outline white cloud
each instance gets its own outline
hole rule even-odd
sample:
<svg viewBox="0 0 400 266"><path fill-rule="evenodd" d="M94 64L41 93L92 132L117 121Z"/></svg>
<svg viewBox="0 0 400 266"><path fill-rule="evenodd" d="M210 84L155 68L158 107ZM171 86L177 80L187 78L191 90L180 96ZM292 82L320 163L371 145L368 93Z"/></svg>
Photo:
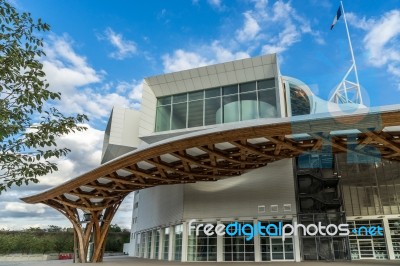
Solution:
<svg viewBox="0 0 400 266"><path fill-rule="evenodd" d="M234 39L224 37L220 39L214 40L207 44L201 44L195 47L190 50L181 48L176 50L171 54L166 54L162 56L163 63L165 72L172 72L217 63L250 57L250 52L259 51L264 54L284 52L296 43L299 42L304 34L308 34L314 37L315 41L319 44L324 44L325 42L318 31L313 31L308 20L298 14L296 10L291 6L291 2L279 1L273 2L270 7L267 0L257 1L258 0L251 1L254 5L253 9L243 12L243 22L239 28L233 30ZM228 31L226 35L231 36Z"/></svg>
<svg viewBox="0 0 400 266"><path fill-rule="evenodd" d="M111 28L107 28L104 32L105 37L99 36L98 37L100 40L104 38L109 41L111 45L115 48L116 48L116 51L110 53L109 56L112 58L120 60L130 57L135 54L136 54L137 50L136 44L133 41L129 40L125 40L122 34L115 33Z"/></svg>
<svg viewBox="0 0 400 266"><path fill-rule="evenodd" d="M400 36L400 10L393 10L386 13L377 21L372 26L364 38L364 43L366 48L368 52L369 59L369 63L374 66L382 66L389 63L389 65L398 64L400 61L400 56L399 49L400 41L398 37Z"/></svg>
<svg viewBox="0 0 400 266"><path fill-rule="evenodd" d="M212 7L220 9L221 7L222 9L222 1L220 0L208 0L208 2Z"/></svg>
<svg viewBox="0 0 400 266"><path fill-rule="evenodd" d="M162 57L164 68L165 73L172 72L204 66L212 64L246 58L250 57L248 53L242 51L234 52L226 48L218 41L214 41L209 45L204 45L200 47L195 51L186 51L182 49L175 50L172 55L168 54L163 55Z"/></svg>
<svg viewBox="0 0 400 266"><path fill-rule="evenodd" d="M40 204L30 205L22 203L15 202L11 202L6 204L4 209L7 211L15 212L20 213L31 213L42 214L45 212L45 208L43 204Z"/></svg>
<svg viewBox="0 0 400 266"><path fill-rule="evenodd" d="M188 52L181 49L177 49L179 50L174 51L173 55L167 54L162 56L163 63L164 67L164 72L172 72L199 67L211 64L214 62L210 61L203 57L199 54L194 52Z"/></svg>
<svg viewBox="0 0 400 266"><path fill-rule="evenodd" d="M378 18L373 18L361 17L356 14L352 13L347 14L348 22L354 27L364 30L366 33L363 39L364 47L366 51L366 59L367 63L374 67L385 68L388 73L392 74L397 85L400 89L400 26L400 9L396 9L387 12Z"/></svg>
<svg viewBox="0 0 400 266"><path fill-rule="evenodd" d="M53 36L47 44L46 49L47 56L43 61L45 73L50 84L50 89L62 92L61 101L57 103L57 107L67 114L76 113L84 113L88 115L90 119L96 119L107 118L113 106L133 108L137 109L140 101L141 81L134 80L130 82L123 81L101 84L105 75L105 71L101 71L96 70L89 65L85 57L77 54L72 47L72 43L67 36L58 37ZM118 88L125 88L124 93L120 91L114 92L110 89L111 87Z"/></svg>
<svg viewBox="0 0 400 266"><path fill-rule="evenodd" d="M310 22L305 18L299 15L295 9L291 6L291 2L277 1L272 5L272 13L265 4L257 8L260 25L274 25L274 29L279 29L279 33L273 34L273 37L265 38L267 43L262 46L262 53L279 53L283 52L301 40L303 34L309 34L313 36L318 44L322 44L325 42L321 37L319 32L311 30ZM263 30L270 35L272 30L270 27L266 26L267 28Z"/></svg>
<svg viewBox="0 0 400 266"><path fill-rule="evenodd" d="M245 18L244 27L236 31L236 37L239 41L243 42L247 42L253 40L257 35L260 31L261 29L258 23L254 17L253 19L252 13L248 11L243 14Z"/></svg>
<svg viewBox="0 0 400 266"><path fill-rule="evenodd" d="M83 86L94 83L100 82L102 78L103 72L98 72L88 65L85 57L77 55L73 50L71 45L72 41L66 35L59 37L52 35L46 45L45 50L47 55L43 61L43 68L46 73L46 77L53 89L57 91L69 91L78 86Z"/></svg>
<svg viewBox="0 0 400 266"><path fill-rule="evenodd" d="M352 27L361 29L365 30L369 30L376 22L374 19L370 18L367 19L365 16L361 18L356 14L352 12L348 12L350 13L346 13L346 18L348 22Z"/></svg>

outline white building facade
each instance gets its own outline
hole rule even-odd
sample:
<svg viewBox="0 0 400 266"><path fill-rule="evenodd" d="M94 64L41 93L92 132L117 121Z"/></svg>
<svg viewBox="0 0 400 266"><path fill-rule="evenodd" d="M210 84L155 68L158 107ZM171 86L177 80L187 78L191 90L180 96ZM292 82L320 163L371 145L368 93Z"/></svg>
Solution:
<svg viewBox="0 0 400 266"><path fill-rule="evenodd" d="M149 259L184 261L295 261L309 260L400 259L400 167L398 163L361 158L350 158L345 155L333 156L329 151L329 145L323 143L323 152L301 155L297 158L280 160L239 176L212 182L200 182L189 184L161 186L145 189L135 192L129 255ZM314 95L307 85L296 79L280 75L276 54L272 54L146 78L143 85L142 106L140 112L114 107L106 132L103 153L103 163L138 147L212 128L219 128L246 123L256 123L260 119L288 118L296 120L296 116L333 112L347 112L362 107L354 104L337 104L325 101ZM194 225L210 223L214 225L235 223L257 225L309 223L336 224L347 223L352 227L380 225L384 230L384 236L353 235L348 236L292 236L288 237L255 235L250 241L243 235L208 236L201 230L199 236L189 231L189 222L196 219ZM194 147L184 155L201 156L204 150ZM160 160L172 164L176 158L171 156ZM228 151L231 143L221 143L221 150ZM191 167L189 159L186 167ZM296 132L295 125L291 131ZM207 149L206 142L202 148Z"/></svg>

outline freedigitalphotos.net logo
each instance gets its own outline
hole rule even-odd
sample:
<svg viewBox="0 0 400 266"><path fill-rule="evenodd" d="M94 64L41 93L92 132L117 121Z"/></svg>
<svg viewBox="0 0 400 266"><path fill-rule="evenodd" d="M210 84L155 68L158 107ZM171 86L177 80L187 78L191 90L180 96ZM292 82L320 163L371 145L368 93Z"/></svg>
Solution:
<svg viewBox="0 0 400 266"><path fill-rule="evenodd" d="M256 224L250 223L233 222L225 225L221 223L216 225L209 223L202 223L194 225L192 224L196 223L196 219L189 220L189 235L191 235L194 230L196 236L199 236L201 231L208 236L214 236L212 235L222 236L226 235L231 236L245 236L247 241L252 240L256 235L265 236L281 236L283 241L287 237L300 235L305 236L347 236L351 234L369 236L383 236L383 228L380 226L369 226L371 227L362 226L358 228L355 228L350 231L349 224L343 224L335 225L337 224L322 225L322 223L305 225L295 222L293 225L282 222L270 223L266 225L259 220Z"/></svg>

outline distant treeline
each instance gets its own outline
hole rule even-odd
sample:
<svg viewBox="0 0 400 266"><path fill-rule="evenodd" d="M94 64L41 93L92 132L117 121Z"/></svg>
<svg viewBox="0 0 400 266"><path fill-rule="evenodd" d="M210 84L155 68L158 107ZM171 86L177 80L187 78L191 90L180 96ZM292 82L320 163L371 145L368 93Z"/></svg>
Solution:
<svg viewBox="0 0 400 266"><path fill-rule="evenodd" d="M16 253L31 254L62 253L72 253L74 244L73 241L73 228L63 228L56 226L49 226L49 229L31 228L19 231L0 230L0 254L11 254ZM108 252L123 252L123 243L129 242L130 233L126 230L122 230L118 225L111 225L106 244L105 250Z"/></svg>

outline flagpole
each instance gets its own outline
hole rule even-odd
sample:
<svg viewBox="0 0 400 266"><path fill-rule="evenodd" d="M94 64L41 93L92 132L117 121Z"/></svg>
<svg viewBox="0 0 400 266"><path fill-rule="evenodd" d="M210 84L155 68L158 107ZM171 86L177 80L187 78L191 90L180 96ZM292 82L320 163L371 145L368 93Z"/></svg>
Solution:
<svg viewBox="0 0 400 266"><path fill-rule="evenodd" d="M342 1L340 1L342 10L343 12L343 16L345 24L350 49L352 60L355 76L357 86L360 91L360 88L358 76L356 64L353 51L351 40L348 27L346 16ZM359 92L360 102L360 104L363 104L362 95L361 97L361 92Z"/></svg>

